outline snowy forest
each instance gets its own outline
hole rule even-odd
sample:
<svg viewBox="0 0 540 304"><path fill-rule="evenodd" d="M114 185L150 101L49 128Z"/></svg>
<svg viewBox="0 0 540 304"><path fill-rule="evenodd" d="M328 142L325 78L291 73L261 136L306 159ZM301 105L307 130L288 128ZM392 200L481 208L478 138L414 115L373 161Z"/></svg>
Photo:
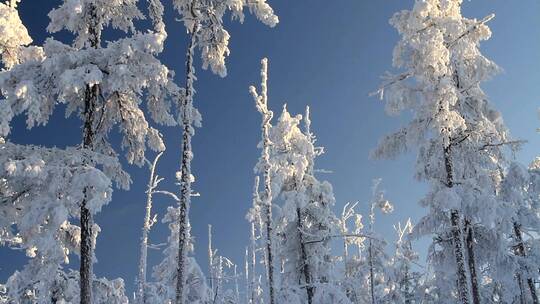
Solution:
<svg viewBox="0 0 540 304"><path fill-rule="evenodd" d="M304 93L301 108L274 97L280 89L273 80L272 58L264 52L251 54L259 60L249 63L255 74L242 69L249 65L235 65L234 72L250 78L248 85L240 82L244 120L256 122L256 142L229 127L207 119L205 103L234 104L225 93L218 102L201 98L209 81L231 85L227 80L229 63L250 41L238 45L231 34L251 26L252 33L277 31L288 18L301 18L287 13L287 3L278 8L269 0L55 0L51 11L25 11L25 5L46 0L0 0L0 304L96 303L245 304L409 304L430 303L491 304L540 304L540 157L525 159L516 156L535 139L514 136L503 117L523 101L511 100L503 113L484 86L505 72L482 48L498 33L490 30L498 11L476 16L466 15L464 7L479 0L400 0L400 8L376 27L392 31L391 51L381 59L387 71L378 69L377 84L350 103L370 103L377 112L386 115L384 128L371 124L370 113L351 113L356 120L366 120L363 131L376 134L377 145L358 143L363 150L353 152L377 166L391 164L386 170L406 184L410 178L423 187L418 200L387 186L385 179L373 174L363 197L347 202L340 201L332 176L339 175L324 156L354 147L330 145L325 150L325 137L346 137L356 130L319 136L329 121L343 121L332 110L332 100L325 100L327 112L310 109L310 99L317 98L306 83L284 80ZM201 192L197 182L212 173L232 180L237 173L204 167L209 158L197 138L204 128L225 130L226 137L218 145L251 145L255 154L237 156L249 164L249 182L229 188L227 192L249 192L249 200L230 202L219 192L210 197L241 205L242 214L223 213L218 219L192 215L195 207L204 208L212 187ZM101 248L120 253L120 263L132 270L132 278L96 269L107 256ZM138 218L103 220L114 204L137 210ZM123 247L122 237L102 239L109 226L137 239L137 249ZM362 39L363 31L352 28L361 44L379 44L384 40ZM242 222L242 232L228 235L223 227ZM525 125L534 133L540 126L537 113L529 113L537 123ZM135 193L127 204L115 199L122 193ZM394 165L403 156L414 163L407 167ZM46 17L46 29L30 19ZM122 221L136 221L137 229L126 228ZM321 88L333 94L332 82ZM234 161L216 154L222 164ZM389 224L388 217L398 214L399 220ZM317 73L317 67L305 67L307 73ZM362 70L342 77L360 77ZM348 1L336 1L345 11ZM319 57L320 66L333 64ZM305 61L296 58L292 69ZM31 33L48 33L38 39ZM349 160L347 166L362 167ZM520 78L535 78L523 72ZM158 239L156 230L167 239ZM339 27L332 35L340 37ZM540 62L540 57L525 59Z"/></svg>

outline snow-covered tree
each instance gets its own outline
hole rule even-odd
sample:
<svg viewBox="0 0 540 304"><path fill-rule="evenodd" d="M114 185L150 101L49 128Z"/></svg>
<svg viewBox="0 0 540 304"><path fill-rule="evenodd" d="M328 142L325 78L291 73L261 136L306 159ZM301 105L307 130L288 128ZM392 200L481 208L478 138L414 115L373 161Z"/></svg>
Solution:
<svg viewBox="0 0 540 304"><path fill-rule="evenodd" d="M340 223L341 233L343 237L343 257L342 255L343 267L342 280L341 284L347 296L354 303L359 303L358 287L354 279L356 275L359 259L361 255L361 251L365 246L366 237L362 233L364 226L362 220L362 215L355 210L359 202L353 203L346 203L343 208L340 218ZM354 229L351 230L349 222L353 220ZM352 252L356 246L357 253Z"/></svg>
<svg viewBox="0 0 540 304"><path fill-rule="evenodd" d="M176 121L171 113L172 101L166 96L178 96L181 91L171 82L169 70L155 57L163 48L165 33L150 31L143 34L135 31L134 21L143 17L134 0L110 1L88 0L66 0L49 14L51 21L47 29L52 33L65 30L75 34L72 44L65 44L52 38L47 39L43 46L22 47L29 43L28 39L17 40L8 46L20 45L17 49L3 48L2 57L10 69L0 72L0 88L3 98L0 103L0 136L7 136L10 130L9 123L15 115L26 114L26 126L45 125L58 104L66 104L66 115L75 114L81 118L83 133L80 147L67 150L78 160L77 165L87 170L73 171L75 179L82 179L87 171L96 170L109 180L116 180L117 184L125 188L129 185L129 178L118 164L117 153L109 142L108 135L114 126L118 126L128 162L142 164L147 146L157 151L165 149L160 134L156 129L150 127L140 106L144 99L154 121L171 125ZM96 200L101 194L91 185L83 189L78 205L79 211L70 211L69 216L80 220L81 226L80 232L81 282L81 303L90 303L92 296L92 268L94 240L97 234L92 215L98 212L103 200L110 200L110 190L106 199ZM104 46L101 41L101 33L108 25L126 32L126 37L108 43ZM58 196L62 198L72 193L59 192ZM99 159L112 159L103 164ZM6 22L16 19L2 18ZM71 167L69 162L62 167Z"/></svg>
<svg viewBox="0 0 540 304"><path fill-rule="evenodd" d="M359 214L355 214L355 229L354 234L345 234L350 239L348 243L356 245L357 249L357 254L347 258L346 268L348 275L344 281L349 298L356 303L380 303L388 293L387 285L389 264L389 258L385 250L387 242L384 238L376 233L375 228L376 213L378 209L383 215L393 211L393 205L385 198L384 193L379 187L382 179L374 179L372 189L372 197L369 203L369 222L367 228L362 224L362 218ZM348 212L353 212L354 204Z"/></svg>
<svg viewBox="0 0 540 304"><path fill-rule="evenodd" d="M498 72L499 68L491 61L482 55L479 48L480 42L489 38L491 33L486 24L494 15L479 20L466 18L461 15L461 0L428 0L416 1L413 9L397 13L390 21L402 37L394 51L394 66L403 69L403 73L396 76L390 75L378 92L387 99L386 109L389 114L396 114L409 109L414 115L409 124L395 133L384 138L372 155L379 158L392 158L409 149L418 149L416 176L419 180L428 182L431 187L428 194L422 201L422 205L429 208L429 213L415 227L415 236L436 235L429 251L430 262L435 265L436 273L435 285L440 303L480 303L480 269L498 264L505 259L505 241L500 232L497 221L504 213L504 209L496 194L499 167L504 166L504 147L516 143L510 140L499 112L494 109L479 85ZM457 282L456 288L447 282Z"/></svg>
<svg viewBox="0 0 540 304"><path fill-rule="evenodd" d="M332 212L334 200L331 184L318 181L313 174L314 160L323 150L314 147L315 138L310 130L309 113L304 120L306 131L301 131L302 115L292 117L284 106L282 114L275 126L270 125L273 114L268 108L267 85L267 59L263 59L261 73L262 79L260 95L253 86L250 90L256 102L257 108L263 117L262 128L262 141L260 146L263 150L262 155L256 167L256 172L263 175L264 189L260 204L254 204L251 213L252 222L258 216L262 218L266 229L265 237L266 263L268 270L269 296L271 302L304 303L332 302L339 303L347 299L340 292L340 288L334 285L337 281L333 267L333 258L330 253L329 241L339 233L339 221ZM275 224L272 215L272 206L279 201L283 202L280 216ZM282 269L278 286L274 280L277 261L273 258L279 259Z"/></svg>
<svg viewBox="0 0 540 304"><path fill-rule="evenodd" d="M5 3L0 2L0 51L2 62L6 68L10 68L21 60L21 57L24 57L27 50L24 46L29 45L32 41L31 37L30 37L26 28L20 18L17 9L17 1L13 0Z"/></svg>
<svg viewBox="0 0 540 304"><path fill-rule="evenodd" d="M337 280L334 269L334 263L329 244L331 238L339 234L339 223L332 210L335 201L331 185L327 182L319 182L314 175L313 165L315 157L321 154L323 149L315 149L313 135L309 132L304 133L301 129L302 115L291 116L285 106L276 124L271 128L270 139L272 146L270 153L270 159L272 170L272 192L275 193L275 198L283 201L281 208L282 211L276 226L279 245L275 249L283 265L280 283L280 297L291 303L295 297L299 303L343 302L345 298L335 284ZM305 115L306 126L310 124L309 115Z"/></svg>
<svg viewBox="0 0 540 304"><path fill-rule="evenodd" d="M111 178L96 168L86 164L85 160L89 157L101 167L121 172L120 166L116 158L74 148L63 149L18 145L1 141L0 146L0 162L4 165L0 174L0 244L12 248L25 250L30 262L10 277L4 287L10 303L49 303L63 293L65 288L59 282L64 281L67 275L61 265L69 263L70 252L78 253L80 249L80 228L69 221L78 216L80 200L85 196L85 189L92 188L92 193L88 196L88 205L94 213L110 202L112 190ZM114 178L117 183L125 184L129 181L124 173ZM95 223L93 240L99 231L99 227Z"/></svg>
<svg viewBox="0 0 540 304"><path fill-rule="evenodd" d="M147 283L146 293L145 298L148 303L164 303L169 304L176 303L176 285L178 272L174 266L178 260L178 244L179 240L178 233L178 224L179 208L169 207L163 221L164 223L168 223L170 234L168 238L168 245L164 252L165 257L159 264L154 267L152 275L153 281ZM212 303L212 292L206 282L206 277L200 268L197 262L194 258L190 257L186 260L185 295L185 303L204 304ZM193 246L189 232L190 227L188 225L188 240L190 240L188 250L193 250Z"/></svg>
<svg viewBox="0 0 540 304"><path fill-rule="evenodd" d="M411 241L409 237L412 232L413 226L409 218L403 226L399 223L393 227L397 234L394 253L387 271L388 277L386 283L387 293L382 300L383 303L398 303L409 304L422 302L422 297L421 274L413 269L418 260L418 254L413 250Z"/></svg>

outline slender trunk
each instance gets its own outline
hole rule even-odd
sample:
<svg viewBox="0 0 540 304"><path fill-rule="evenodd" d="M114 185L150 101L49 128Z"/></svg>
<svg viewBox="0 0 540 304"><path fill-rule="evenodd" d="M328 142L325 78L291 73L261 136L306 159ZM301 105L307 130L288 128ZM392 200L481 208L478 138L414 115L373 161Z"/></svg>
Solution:
<svg viewBox="0 0 540 304"><path fill-rule="evenodd" d="M310 271L306 248L303 236L303 223L301 217L301 212L300 208L296 208L297 216L297 227L298 233L301 252L301 270L305 280L308 304L313 304L314 288L312 285L312 279Z"/></svg>
<svg viewBox="0 0 540 304"><path fill-rule="evenodd" d="M348 283L350 278L351 272L349 266L348 260L349 260L348 244L348 240L345 236L344 240L344 244L343 249L344 251L343 258L344 263L345 279ZM352 300L352 302L356 302L356 299L349 285L347 284L345 288L346 288L346 297ZM345 233L346 231L346 227L345 223L343 223L342 229Z"/></svg>
<svg viewBox="0 0 540 304"><path fill-rule="evenodd" d="M208 250L209 266L209 270L211 289L213 293L215 287L214 284L214 252L212 246L212 225L208 225Z"/></svg>
<svg viewBox="0 0 540 304"><path fill-rule="evenodd" d="M467 218L465 221L465 231L467 232L466 241L466 245L468 260L468 265L470 277L473 303L476 304L480 304L480 299L478 279L475 262L475 258L473 245L474 245L473 229L469 220Z"/></svg>
<svg viewBox="0 0 540 304"><path fill-rule="evenodd" d="M373 258L372 245L372 241L370 238L369 243L369 257L370 277L370 287L371 303L373 304L377 303L375 302L374 283L374 269Z"/></svg>
<svg viewBox="0 0 540 304"><path fill-rule="evenodd" d="M147 269L148 240L148 235L153 224L152 213L152 200L153 192L159 181L156 180L155 170L158 161L162 154L161 151L156 157L150 168L150 176L147 188L147 199L146 204L144 221L142 231L140 250L140 254L139 269L138 279L137 302L141 304L147 303L146 302L144 290L146 285Z"/></svg>
<svg viewBox="0 0 540 304"><path fill-rule="evenodd" d="M235 299L236 303L240 303L240 297L239 284L238 280L237 265L234 265L234 269L235 287Z"/></svg>
<svg viewBox="0 0 540 304"><path fill-rule="evenodd" d="M81 241L80 248L80 256L81 260L80 267L80 276L79 280L80 288L80 304L91 304L92 298L92 285L93 275L92 271L93 251L93 215L87 207L89 192L92 189L84 188L84 197L81 203L80 208ZM95 112L100 89L99 83L91 86L87 85L85 91L84 108L83 149L94 150L94 126ZM86 8L86 12L88 20L89 43L91 48L99 48L101 32L97 15L97 7L93 4L89 4Z"/></svg>
<svg viewBox="0 0 540 304"><path fill-rule="evenodd" d="M217 281L214 302L221 303L223 299L223 291L222 293L223 287L223 279L224 275L223 264L223 257L219 255L219 264L217 274Z"/></svg>
<svg viewBox="0 0 540 304"><path fill-rule="evenodd" d="M266 261L269 290L269 298L270 304L276 304L275 295L275 291L274 272L275 274L273 255L273 246L272 242L273 236L272 198L271 186L272 186L270 170L271 168L269 157L271 142L269 136L270 124L273 114L272 112L268 110L267 85L267 60L266 58L261 61L262 66L261 71L261 95L258 97L253 86L250 89L256 101L257 110L263 115L262 124L262 129L263 149L261 158L263 165L264 189L263 201L264 209L264 218L266 229Z"/></svg>
<svg viewBox="0 0 540 304"><path fill-rule="evenodd" d="M251 303L250 298L251 293L250 276L250 272L249 267L250 269L249 262L249 250L247 246L245 249L245 258L244 256L245 262L244 266L245 276L245 303L247 304Z"/></svg>
<svg viewBox="0 0 540 304"><path fill-rule="evenodd" d="M194 83L195 79L193 61L195 46L195 35L198 29L198 24L195 24L190 35L190 43L187 50L186 71L186 95L182 101L182 124L183 132L180 187L180 203L179 201L180 215L178 221L178 235L179 239L178 246L176 286L176 304L185 304L185 288L187 255L189 236L188 218L191 199L191 184L192 180L191 173L191 161L193 157L191 144L191 140L194 133L192 111L193 107Z"/></svg>
<svg viewBox="0 0 540 304"><path fill-rule="evenodd" d="M516 273L516 278L520 292L519 295L519 303L522 304L526 304L526 299L525 290L523 285L523 281L520 273Z"/></svg>
<svg viewBox="0 0 540 304"><path fill-rule="evenodd" d="M274 279L274 272L272 244L272 237L273 233L272 222L272 218L271 205L266 206L266 238L267 236L266 244L267 262L268 272L269 294L270 300L270 304L276 304L275 300Z"/></svg>
<svg viewBox="0 0 540 304"><path fill-rule="evenodd" d="M405 266L405 272L404 277L405 279L403 283L404 287L405 299L405 304L411 304L411 298L410 287L409 268L408 266Z"/></svg>
<svg viewBox="0 0 540 304"><path fill-rule="evenodd" d="M249 288L250 292L250 302L248 302L252 304L255 303L256 297L256 292L255 288L256 284L256 275L255 271L256 261L256 252L257 248L256 247L255 228L255 224L251 222L251 261L250 265L251 271L251 280Z"/></svg>
<svg viewBox="0 0 540 304"><path fill-rule="evenodd" d="M466 274L464 257L462 239L462 232L460 220L460 215L458 209L452 209L450 212L451 227L452 241L454 248L454 253L456 260L457 272L456 270L459 298L462 304L469 304L469 291ZM453 175L451 157L450 159L451 146L449 146L444 148L444 155L445 167L447 178L446 183L449 188L453 188Z"/></svg>
<svg viewBox="0 0 540 304"><path fill-rule="evenodd" d="M520 223L514 222L513 226L514 230L515 238L517 242L515 249L515 254L522 257L526 256L525 248L522 235ZM538 295L537 297L536 288L534 282L532 278L527 278L527 284L534 304L539 304ZM518 278L522 294L524 294L524 289L522 286L522 279L520 274L518 274Z"/></svg>

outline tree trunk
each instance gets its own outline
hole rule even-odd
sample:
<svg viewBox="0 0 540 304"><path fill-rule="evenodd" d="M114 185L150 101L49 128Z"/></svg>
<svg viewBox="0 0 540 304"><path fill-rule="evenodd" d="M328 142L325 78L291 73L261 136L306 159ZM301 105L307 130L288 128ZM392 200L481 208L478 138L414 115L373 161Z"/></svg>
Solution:
<svg viewBox="0 0 540 304"><path fill-rule="evenodd" d="M180 215L178 221L178 235L179 239L178 246L176 288L176 304L185 304L185 289L187 253L189 239L188 224L188 217L191 199L191 184L192 180L191 173L191 161L193 157L191 144L191 140L193 135L193 120L192 116L194 87L193 86L195 79L193 61L195 46L195 35L198 29L198 24L195 24L190 35L190 43L187 50L186 71L186 95L182 102L182 122L183 134L182 149L180 191L181 193L179 205L180 211Z"/></svg>
<svg viewBox="0 0 540 304"><path fill-rule="evenodd" d="M403 288L405 291L405 304L411 304L411 298L410 287L409 268L407 265L405 268L405 273L404 277L405 279L403 283Z"/></svg>
<svg viewBox="0 0 540 304"><path fill-rule="evenodd" d="M513 226L514 230L515 238L517 242L515 249L515 254L522 257L526 256L525 248L522 236L520 223L514 222ZM534 282L532 278L527 278L527 283L531 294L532 300L534 304L539 304L538 295L537 297L536 288ZM520 274L516 277L518 278L522 294L524 294L524 289L522 286L522 278Z"/></svg>
<svg viewBox="0 0 540 304"><path fill-rule="evenodd" d="M80 304L91 304L91 299L93 274L92 273L93 249L93 215L87 207L88 196L91 189L85 187L83 201L81 202L80 213L81 238L80 251L81 264L80 265ZM94 120L94 112L96 104L96 100L99 93L99 86L95 85L91 87L87 86L85 94L85 106L84 115L85 119L83 141L83 148L91 150L93 149L94 132L93 128Z"/></svg>
<svg viewBox="0 0 540 304"><path fill-rule="evenodd" d="M370 290L371 300L371 304L375 304L376 302L375 303L374 283L374 274L373 255L372 245L372 241L370 238L369 242L369 246L368 251L369 257L370 279Z"/></svg>
<svg viewBox="0 0 540 304"><path fill-rule="evenodd" d="M213 261L214 255L214 251L212 247L212 225L208 225L208 251L209 265L210 285L212 292L214 292L214 287L215 289L214 282L214 276L215 278L214 271L214 259Z"/></svg>
<svg viewBox="0 0 540 304"><path fill-rule="evenodd" d="M141 304L147 303L146 302L144 290L146 285L147 267L148 241L148 237L152 224L153 226L152 211L152 198L154 189L159 181L156 181L155 169L157 165L157 163L163 152L160 152L156 157L150 168L150 177L149 182L147 188L147 199L146 204L144 221L142 231L140 250L139 270L138 279L137 302Z"/></svg>
<svg viewBox="0 0 540 304"><path fill-rule="evenodd" d="M267 260L268 274L269 288L270 304L276 304L275 300L274 279L274 272L272 244L272 236L273 232L272 223L272 218L271 205L267 205L266 208L266 238L267 236L266 245Z"/></svg>
<svg viewBox="0 0 540 304"><path fill-rule="evenodd" d="M84 197L80 207L81 242L80 247L80 259L81 257L79 282L80 288L80 304L91 304L92 298L92 285L93 275L92 271L93 251L93 215L87 207L87 203L90 189L86 188L84 191ZM84 108L83 145L83 149L94 150L94 122L97 99L100 93L100 88L99 83L91 86L87 85L85 91ZM86 8L86 12L88 20L89 43L91 48L98 48L100 43L100 37L101 35L99 22L97 14L97 9L94 4L89 4Z"/></svg>
<svg viewBox="0 0 540 304"><path fill-rule="evenodd" d="M303 235L303 223L301 217L301 212L300 208L296 208L297 216L297 226L299 238L301 253L301 263L302 261L301 269L305 280L308 304L313 304L314 289L312 285L312 279L309 266L307 254L304 240Z"/></svg>
<svg viewBox="0 0 540 304"><path fill-rule="evenodd" d="M458 291L461 303L464 304L469 304L469 292L467 278L465 269L465 265L462 244L462 234L460 224L460 218L458 210L451 210L452 239L454 247L454 254L456 258L457 269L458 285Z"/></svg>
<svg viewBox="0 0 540 304"><path fill-rule="evenodd" d="M256 264L256 250L257 250L256 246L255 227L255 223L251 223L251 260L250 264L251 274L251 279L249 287L250 295L250 300L248 303L252 304L256 303L256 292L255 288L256 284L256 268L255 270Z"/></svg>
<svg viewBox="0 0 540 304"><path fill-rule="evenodd" d="M275 271L274 266L272 243L273 233L272 200L272 184L271 180L269 155L271 143L269 136L270 124L273 114L267 107L268 102L267 93L267 59L263 59L261 62L262 66L261 71L261 95L255 98L258 110L262 115L262 134L263 146L262 159L264 166L263 172L264 182L264 194L263 198L264 206L264 219L266 227L266 263L268 279L269 297L270 304L276 304L275 295L275 288L274 275Z"/></svg>
<svg viewBox="0 0 540 304"><path fill-rule="evenodd" d="M480 304L480 298L476 267L475 262L475 258L473 244L474 244L473 231L470 221L467 218L465 221L465 230L467 233L466 240L466 244L468 259L468 264L470 276L471 284L472 298L474 304Z"/></svg>
<svg viewBox="0 0 540 304"><path fill-rule="evenodd" d="M451 227L452 241L454 248L454 253L456 260L456 264L457 268L456 272L457 278L459 298L462 304L469 304L469 291L466 274L462 240L462 233L460 221L460 215L458 210L452 209L450 212ZM449 188L453 188L453 175L451 158L450 157L451 147L450 145L444 148L444 155L445 167L447 178L446 183Z"/></svg>

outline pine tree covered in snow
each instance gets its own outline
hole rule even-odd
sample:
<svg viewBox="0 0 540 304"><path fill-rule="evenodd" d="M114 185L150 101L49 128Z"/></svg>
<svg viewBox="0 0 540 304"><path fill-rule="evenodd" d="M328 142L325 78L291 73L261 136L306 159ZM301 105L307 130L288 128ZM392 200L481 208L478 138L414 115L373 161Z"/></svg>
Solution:
<svg viewBox="0 0 540 304"><path fill-rule="evenodd" d="M409 218L402 227L401 223L394 227L397 235L394 254L389 264L386 281L386 288L387 292L381 301L384 303L402 303L407 304L418 303L422 303L423 289L421 285L421 278L422 274L415 270L418 259L418 255L413 249L410 237L413 227L412 223Z"/></svg>
<svg viewBox="0 0 540 304"><path fill-rule="evenodd" d="M343 210L345 215L347 213L355 215L355 229L353 234L345 233L346 239L349 239L349 244L356 246L357 251L356 254L348 252L355 248L347 246L347 255L345 261L345 275L344 284L348 297L355 303L381 303L388 293L387 282L389 276L388 269L391 269L390 260L386 252L387 241L381 236L376 233L375 226L376 215L378 209L383 215L393 211L393 206L384 196L384 191L380 190L381 179L373 180L372 197L369 203L369 222L366 228L362 222L362 217L354 212L355 204ZM346 225L343 229L348 230Z"/></svg>
<svg viewBox="0 0 540 304"><path fill-rule="evenodd" d="M117 125L122 136L122 143L128 162L142 164L147 146L157 151L165 149L159 132L150 126L139 106L144 99L154 121L170 125L175 123L174 116L170 113L172 105L171 99L166 97L179 95L180 90L169 81L170 71L154 57L162 50L165 37L164 32L148 32L144 34L135 31L133 21L143 17L136 5L137 1L82 1L66 0L49 14L51 21L47 29L54 33L65 29L75 35L71 46L50 38L41 46L22 47L30 40L11 41L8 48L3 48L2 58L9 68L0 73L0 88L4 98L0 104L0 122L1 136L8 136L10 122L15 115L26 114L26 126L45 125L58 104L66 104L66 115L75 114L81 118L83 127L82 146L63 150L54 149L42 150L41 166L51 166L63 174L70 173L82 194L75 196L58 188L56 203L61 206L62 200L70 200L74 197L80 201L70 203L69 213L58 213L69 219L80 219L81 225L77 248L81 257L80 303L91 303L93 284L92 266L94 242L99 228L93 222L93 215L100 210L101 206L110 201L111 189L104 193L101 189L110 185L112 180L125 189L129 186L130 180L119 164L117 153L108 140L108 134ZM126 37L107 43L104 47L101 41L101 32L109 25L126 32ZM8 33L22 31L21 24L8 23ZM49 235L59 232L56 225L51 225ZM26 195L16 199L15 203L31 197ZM31 217L43 216L39 214L27 214ZM39 191L40 187L31 187L33 191ZM93 186L98 181L101 187ZM34 155L31 162L39 158ZM11 22L9 18L1 21Z"/></svg>
<svg viewBox="0 0 540 304"><path fill-rule="evenodd" d="M405 70L401 75L390 76L378 92L386 97L388 114L397 114L408 109L415 115L409 124L397 132L384 138L372 155L376 157L391 158L411 148L419 147L417 161L416 178L429 183L431 188L421 204L429 208L429 213L415 227L415 236L436 235L429 251L429 259L435 270L434 285L439 303L479 303L482 291L480 271L485 268L494 281L504 280L497 272L498 266L507 260L506 240L497 220L507 214L503 205L497 197L498 172L505 164L504 148L517 143L510 140L499 113L494 109L479 85L498 72L499 68L480 53L479 44L490 37L491 33L486 24L494 15L488 16L482 20L468 19L461 15L461 0L416 1L413 10L399 12L390 21L402 37L394 51L394 65ZM458 282L456 287L447 282Z"/></svg>
<svg viewBox="0 0 540 304"><path fill-rule="evenodd" d="M282 201L281 211L276 222L276 253L284 268L280 275L279 302L298 303L347 303L345 295L340 292L334 267L335 262L331 252L330 240L339 234L339 222L332 210L335 201L331 185L327 182L319 182L315 176L313 168L315 157L322 153L322 149L317 149L314 145L314 138L310 131L307 135L299 128L302 121L302 115L291 116L285 106L275 126L270 129L270 140L272 144L270 151L272 190L275 195L275 202ZM304 119L309 127L310 122L308 113Z"/></svg>

